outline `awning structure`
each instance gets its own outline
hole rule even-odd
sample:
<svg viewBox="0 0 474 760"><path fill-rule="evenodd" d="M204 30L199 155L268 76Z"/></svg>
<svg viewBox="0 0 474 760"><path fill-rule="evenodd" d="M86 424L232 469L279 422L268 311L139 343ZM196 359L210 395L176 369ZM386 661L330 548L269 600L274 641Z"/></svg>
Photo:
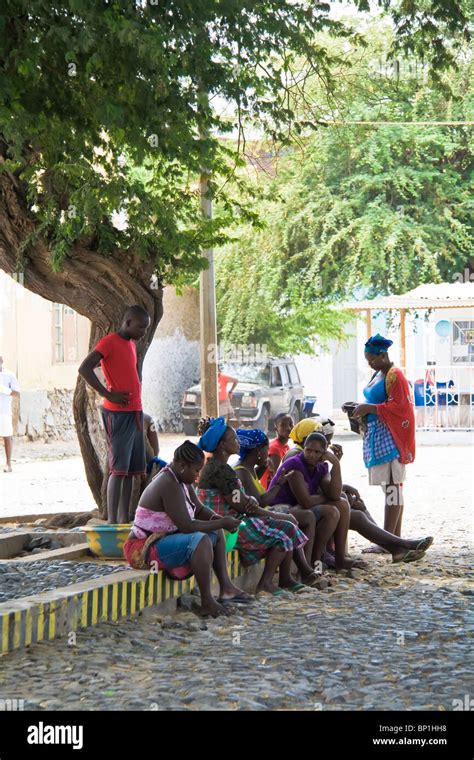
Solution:
<svg viewBox="0 0 474 760"><path fill-rule="evenodd" d="M367 332L368 339L372 333L372 311L396 310L400 311L400 336L401 366L406 368L406 336L405 319L407 311L453 308L474 308L474 281L464 282L444 283L434 284L430 283L422 285L404 294L384 296L373 299L354 301L343 304L340 308L357 312L366 312Z"/></svg>
<svg viewBox="0 0 474 760"><path fill-rule="evenodd" d="M345 303L342 308L347 310L360 311L398 310L403 309L407 310L474 307L474 282L458 283L423 284L404 294L378 297L374 299Z"/></svg>

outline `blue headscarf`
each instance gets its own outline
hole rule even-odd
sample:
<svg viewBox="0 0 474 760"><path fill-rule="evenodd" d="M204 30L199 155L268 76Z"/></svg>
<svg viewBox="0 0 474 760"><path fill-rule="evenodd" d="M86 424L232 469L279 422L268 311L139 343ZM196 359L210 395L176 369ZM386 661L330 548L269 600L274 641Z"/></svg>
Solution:
<svg viewBox="0 0 474 760"><path fill-rule="evenodd" d="M245 429L237 429L236 431L240 444L240 451L239 453L240 459L243 459L250 450L269 443L268 438L264 432L260 429L253 429L249 430Z"/></svg>
<svg viewBox="0 0 474 760"><path fill-rule="evenodd" d="M216 418L211 418L210 424L208 429L200 438L197 445L201 450L211 453L215 451L227 428L227 424L224 417L222 416Z"/></svg>
<svg viewBox="0 0 474 760"><path fill-rule="evenodd" d="M386 353L391 345L393 345L393 341L385 338L379 334L374 335L365 343L365 353L376 354L376 355Z"/></svg>

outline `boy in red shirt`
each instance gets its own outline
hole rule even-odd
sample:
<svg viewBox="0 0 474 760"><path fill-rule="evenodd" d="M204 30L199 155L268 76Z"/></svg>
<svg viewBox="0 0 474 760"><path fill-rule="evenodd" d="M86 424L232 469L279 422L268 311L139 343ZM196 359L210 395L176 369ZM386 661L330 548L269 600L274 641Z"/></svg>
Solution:
<svg viewBox="0 0 474 760"><path fill-rule="evenodd" d="M291 415L284 413L278 413L275 418L275 425L277 437L270 442L268 453L268 464L266 469L260 479L260 481L267 491L270 481L280 465L283 458L290 448L288 443L290 434L294 424Z"/></svg>
<svg viewBox="0 0 474 760"><path fill-rule="evenodd" d="M144 308L138 305L127 308L118 332L110 333L99 340L94 349L83 361L78 371L88 384L104 398L102 414L108 445L110 475L107 488L107 510L109 523L128 523L133 476L145 474L145 445L143 427L143 415L141 397L141 380L138 372L135 342L141 339L146 333L150 325L150 317ZM100 365L108 387L102 384L93 370Z"/></svg>

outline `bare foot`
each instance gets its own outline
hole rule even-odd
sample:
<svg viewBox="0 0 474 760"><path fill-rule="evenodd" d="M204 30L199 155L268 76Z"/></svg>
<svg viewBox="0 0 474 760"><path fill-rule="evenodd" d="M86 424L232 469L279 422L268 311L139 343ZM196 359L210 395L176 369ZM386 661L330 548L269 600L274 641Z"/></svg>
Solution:
<svg viewBox="0 0 474 760"><path fill-rule="evenodd" d="M230 607L228 609L214 600L206 604L202 604L198 614L202 617L211 617L215 618L221 615L227 616L231 615L233 611Z"/></svg>

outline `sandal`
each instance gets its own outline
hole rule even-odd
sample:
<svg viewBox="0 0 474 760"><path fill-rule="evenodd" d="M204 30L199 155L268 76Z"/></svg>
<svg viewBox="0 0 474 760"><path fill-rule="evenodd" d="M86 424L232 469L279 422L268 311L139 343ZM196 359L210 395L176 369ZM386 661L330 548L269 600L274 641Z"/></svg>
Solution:
<svg viewBox="0 0 474 760"><path fill-rule="evenodd" d="M290 585L281 587L282 590L290 591L290 592L298 594L306 591L308 587L302 583L296 581Z"/></svg>
<svg viewBox="0 0 474 760"><path fill-rule="evenodd" d="M432 544L434 540L434 538L430 536L427 537L423 539L417 544L416 549L417 550L425 552Z"/></svg>
<svg viewBox="0 0 474 760"><path fill-rule="evenodd" d="M240 593L242 594L237 594L236 596L228 598L224 598L220 597L216 600L222 605L229 604L249 604L255 601L254 597L249 595L244 592Z"/></svg>
<svg viewBox="0 0 474 760"><path fill-rule="evenodd" d="M424 556L425 552L422 550L415 549L413 550L409 550L398 558L397 559L393 558L393 563L409 562L413 562L419 560Z"/></svg>

